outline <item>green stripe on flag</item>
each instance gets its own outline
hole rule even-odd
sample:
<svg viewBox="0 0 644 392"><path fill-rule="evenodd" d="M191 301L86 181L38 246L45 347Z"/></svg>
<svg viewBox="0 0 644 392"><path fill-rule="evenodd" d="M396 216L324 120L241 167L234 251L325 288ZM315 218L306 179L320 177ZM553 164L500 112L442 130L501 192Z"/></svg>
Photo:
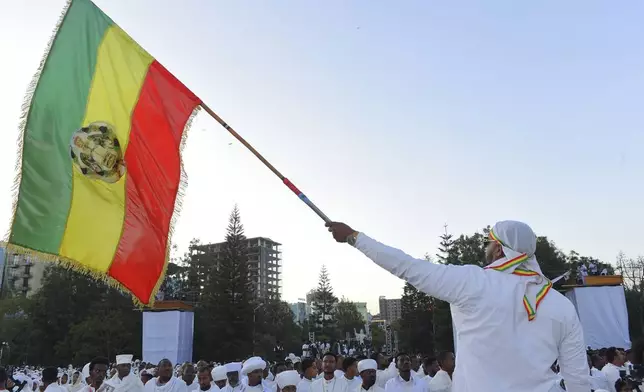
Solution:
<svg viewBox="0 0 644 392"><path fill-rule="evenodd" d="M21 180L16 211L10 234L9 242L33 250L57 255L64 231L71 200L72 174L72 165L69 152L69 142L74 131L80 127L84 117L87 99L96 64L97 50L107 29L113 22L89 0L74 0L65 16L54 41L32 98L23 137Z"/></svg>

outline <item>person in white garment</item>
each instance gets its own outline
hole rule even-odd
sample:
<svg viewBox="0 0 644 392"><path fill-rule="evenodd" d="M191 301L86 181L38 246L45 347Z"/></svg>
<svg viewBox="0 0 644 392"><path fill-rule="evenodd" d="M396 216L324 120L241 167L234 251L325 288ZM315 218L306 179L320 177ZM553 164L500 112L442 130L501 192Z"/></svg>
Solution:
<svg viewBox="0 0 644 392"><path fill-rule="evenodd" d="M425 375L427 375L423 378L428 384L440 369L438 362L436 358L432 356L428 356L423 359L423 370Z"/></svg>
<svg viewBox="0 0 644 392"><path fill-rule="evenodd" d="M298 372L294 370L287 370L277 375L276 379L276 383L279 388L282 392L297 392L297 386L300 380L300 376Z"/></svg>
<svg viewBox="0 0 644 392"><path fill-rule="evenodd" d="M452 384L452 376L455 365L455 361L454 354L450 352L443 352L439 354L437 361L440 369L428 383L429 391L434 392L451 392Z"/></svg>
<svg viewBox="0 0 644 392"><path fill-rule="evenodd" d="M626 370L624 367L625 360L625 356L623 352L615 347L610 347L606 352L606 359L608 363L601 369L606 376L609 386L608 390L611 392L616 392L615 382L620 379L620 370ZM566 385L568 384L566 379Z"/></svg>
<svg viewBox="0 0 644 392"><path fill-rule="evenodd" d="M384 392L428 392L429 390L426 382L421 379L416 378L412 375L411 360L410 356L405 353L398 353L395 360L397 370L399 375L391 379L385 384Z"/></svg>
<svg viewBox="0 0 644 392"><path fill-rule="evenodd" d="M156 371L157 377L150 379L145 385L144 392L188 392L186 384L183 380L174 376L174 372L172 362L167 359L162 359L159 363Z"/></svg>
<svg viewBox="0 0 644 392"><path fill-rule="evenodd" d="M197 371L197 382L199 386L199 392L218 392L220 389L211 382L211 373L210 369L206 366L200 366Z"/></svg>
<svg viewBox="0 0 644 392"><path fill-rule="evenodd" d="M200 388L196 379L196 371L195 366L191 363L186 363L181 366L180 374L182 379L186 384L187 388L189 392L193 392Z"/></svg>
<svg viewBox="0 0 644 392"><path fill-rule="evenodd" d="M590 261L588 267L589 272L590 270L590 275L593 276L599 275L598 274L598 269L597 264L596 264L592 261Z"/></svg>
<svg viewBox="0 0 644 392"><path fill-rule="evenodd" d="M242 364L239 362L232 362L225 365L226 369L227 381L228 381L226 386L223 390L227 392L238 392L244 390L244 386L240 380L240 373L242 369Z"/></svg>
<svg viewBox="0 0 644 392"><path fill-rule="evenodd" d="M221 390L226 387L227 383L227 374L226 367L222 365L223 366L218 366L214 367L211 373L213 384L213 389L217 386L217 390Z"/></svg>
<svg viewBox="0 0 644 392"><path fill-rule="evenodd" d="M62 392L63 388L58 384L58 370L53 367L49 367L42 370L42 382L43 392Z"/></svg>
<svg viewBox="0 0 644 392"><path fill-rule="evenodd" d="M266 367L266 362L259 357L253 357L246 360L243 365L241 372L242 376L247 377L247 381L245 387L245 392L270 392L265 389L263 383L262 384L264 370Z"/></svg>
<svg viewBox="0 0 644 392"><path fill-rule="evenodd" d="M374 353L371 357L371 359L375 360L378 365L376 377L376 385L384 390L385 383L397 375L397 370L394 362L388 363L385 357L382 353Z"/></svg>
<svg viewBox="0 0 644 392"><path fill-rule="evenodd" d="M297 386L298 392L309 392L313 381L317 375L317 370L315 360L310 358L302 360L302 377L300 381Z"/></svg>
<svg viewBox="0 0 644 392"><path fill-rule="evenodd" d="M336 366L336 362L337 358L335 354L331 353L324 353L322 360L322 366L323 376L317 380L313 381L310 388L311 392L346 392L342 389L343 385L334 374Z"/></svg>
<svg viewBox="0 0 644 392"><path fill-rule="evenodd" d="M81 374L82 378L81 380L84 386L85 385L89 385L91 381L90 378L90 373L89 366L90 368L90 363L86 363L82 369Z"/></svg>
<svg viewBox="0 0 644 392"><path fill-rule="evenodd" d="M607 377L599 368L601 368L605 365L602 357L596 354L592 356L588 354L588 360L590 368L591 383L591 387L594 391L604 389L606 390L610 389Z"/></svg>
<svg viewBox="0 0 644 392"><path fill-rule="evenodd" d="M555 359L559 362L568 392L587 392L590 388L585 347L581 326L575 309L571 302L556 290L551 290L552 284L542 273L535 256L537 237L527 224L515 221L503 221L495 224L489 231L489 238L485 253L488 265L484 268L474 265L441 265L414 258L397 249L384 245L342 223L327 223L336 241L351 244L380 266L407 281L422 292L450 303L459 357L453 377L452 391L457 392L548 392L553 384L550 366ZM492 354L496 360L489 360Z"/></svg>
<svg viewBox="0 0 644 392"><path fill-rule="evenodd" d="M356 390L348 391L349 392L384 392L384 389L376 385L377 367L378 367L376 361L372 359L365 359L358 362L358 371L361 379L361 383Z"/></svg>
<svg viewBox="0 0 644 392"><path fill-rule="evenodd" d="M114 387L108 383L105 382L109 365L109 359L100 357L92 360L89 365L89 376L88 380L89 384L80 389L80 392L114 392Z"/></svg>
<svg viewBox="0 0 644 392"><path fill-rule="evenodd" d="M76 392L80 390L83 386L81 378L81 373L78 371L74 371L72 375L72 378L71 383L69 387L69 391L72 392Z"/></svg>
<svg viewBox="0 0 644 392"><path fill-rule="evenodd" d="M154 373L152 369L144 369L139 373L139 377L144 386L148 383L147 382L153 378L154 378Z"/></svg>
<svg viewBox="0 0 644 392"><path fill-rule="evenodd" d="M347 357L343 359L342 365L343 369L343 374L339 377L339 381L341 381L345 386L342 388L347 391L353 391L358 388L361 383L361 379L358 376L358 369L357 367L358 363L356 359L352 357Z"/></svg>
<svg viewBox="0 0 644 392"><path fill-rule="evenodd" d="M115 387L115 392L143 392L144 386L142 382L138 376L132 373L131 367L133 355L126 354L116 355L116 366L117 372L115 376L105 382Z"/></svg>

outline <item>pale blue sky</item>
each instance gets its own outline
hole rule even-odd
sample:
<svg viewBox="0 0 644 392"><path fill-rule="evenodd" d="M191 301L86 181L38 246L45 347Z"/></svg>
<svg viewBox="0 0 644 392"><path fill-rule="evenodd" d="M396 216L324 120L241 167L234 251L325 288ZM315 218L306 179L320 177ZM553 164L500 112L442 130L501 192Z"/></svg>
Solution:
<svg viewBox="0 0 644 392"><path fill-rule="evenodd" d="M548 235L560 247L612 261L620 250L631 256L641 254L644 228L644 40L644 3L636 0L617 2L579 0L511 1L316 1L96 0L99 6L245 137L329 215L415 256L435 252L445 221L453 233L470 233L499 219L526 220L538 234ZM293 301L315 286L321 263L327 264L336 293L367 304L376 313L378 296L399 297L403 284L350 248L333 243L321 221L246 150L213 121L202 114L192 130L184 156L190 180L176 239L182 249L193 236L206 241L221 241L232 204L239 203L247 235L268 237L283 243L284 299ZM26 88L65 1L59 0L23 0L0 4L0 74L3 78L0 99L0 223L8 227L19 110Z"/></svg>

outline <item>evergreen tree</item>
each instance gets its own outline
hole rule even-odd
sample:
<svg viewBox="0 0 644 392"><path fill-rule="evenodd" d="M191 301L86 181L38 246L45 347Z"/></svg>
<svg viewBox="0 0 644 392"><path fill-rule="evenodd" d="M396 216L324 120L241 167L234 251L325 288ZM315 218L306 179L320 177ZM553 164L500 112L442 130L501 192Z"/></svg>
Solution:
<svg viewBox="0 0 644 392"><path fill-rule="evenodd" d="M296 352L301 349L302 343L302 328L295 323L293 313L287 303L283 301L275 299L268 299L262 301L256 313L255 336L256 347L254 354L266 358L273 358L273 349L277 341L281 342L286 352ZM280 362L284 358L278 358Z"/></svg>
<svg viewBox="0 0 644 392"><path fill-rule="evenodd" d="M453 333L453 329L450 306L447 302L432 297L430 305L431 311L431 318L433 345L434 352L445 351L454 351ZM441 240L437 256L442 264L462 264L459 257L460 253L457 243L463 243L462 235L458 240L452 240L453 236L447 232L447 224L444 227L444 234L440 236Z"/></svg>
<svg viewBox="0 0 644 392"><path fill-rule="evenodd" d="M333 290L331 286L326 267L323 265L320 272L318 286L313 296L311 323L315 326L316 338L320 340L331 340L334 336L335 323L334 316L334 309L335 305L338 301L337 297L333 294Z"/></svg>
<svg viewBox="0 0 644 392"><path fill-rule="evenodd" d="M196 318L199 322L196 333L200 344L195 346L197 357L204 358L216 358L227 361L245 357L253 351L254 312L256 311L256 304L253 285L249 278L248 261L246 239L237 206L236 205L230 215L225 244L216 265L209 272L197 311Z"/></svg>
<svg viewBox="0 0 644 392"><path fill-rule="evenodd" d="M441 240L439 244L439 253L436 254L437 260L440 264L460 264L459 262L457 250L455 246L455 242L452 235L447 232L447 223L444 227L444 233L439 237Z"/></svg>
<svg viewBox="0 0 644 392"><path fill-rule="evenodd" d="M401 301L400 340L401 347L404 351L413 352L432 353L434 348L432 325L431 298L426 294L418 290L409 283L405 283L403 294Z"/></svg>

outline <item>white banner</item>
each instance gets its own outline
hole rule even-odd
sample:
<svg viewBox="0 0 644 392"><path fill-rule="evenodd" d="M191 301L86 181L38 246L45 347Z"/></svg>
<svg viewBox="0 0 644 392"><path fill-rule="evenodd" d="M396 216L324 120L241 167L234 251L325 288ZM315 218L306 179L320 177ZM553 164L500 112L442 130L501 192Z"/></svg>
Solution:
<svg viewBox="0 0 644 392"><path fill-rule="evenodd" d="M567 292L566 296L575 305L582 327L586 345L594 349L613 347L628 349L632 346L629 336L628 317L623 286L601 286L599 287L578 287Z"/></svg>
<svg viewBox="0 0 644 392"><path fill-rule="evenodd" d="M194 321L194 312L170 311L162 311L160 312L143 312L143 339L142 343L143 361L150 363L156 364L163 359L168 359L174 364L180 364L184 362L192 362Z"/></svg>

